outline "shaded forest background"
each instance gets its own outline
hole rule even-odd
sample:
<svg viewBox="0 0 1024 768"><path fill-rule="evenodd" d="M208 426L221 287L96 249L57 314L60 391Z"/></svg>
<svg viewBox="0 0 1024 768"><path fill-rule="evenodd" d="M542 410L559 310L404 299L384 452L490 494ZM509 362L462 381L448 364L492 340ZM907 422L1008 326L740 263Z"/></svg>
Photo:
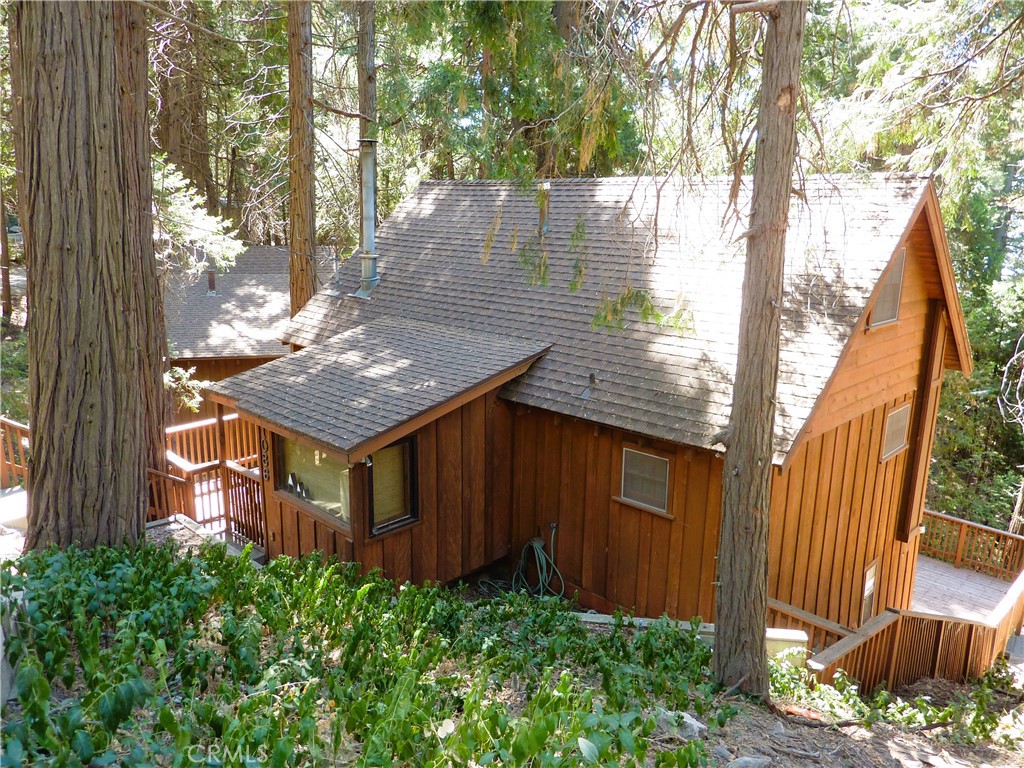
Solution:
<svg viewBox="0 0 1024 768"><path fill-rule="evenodd" d="M567 2L376 2L378 200L382 219L423 179L516 178L642 174L716 175L750 171L763 27L713 2ZM1020 426L1003 418L999 406L1000 385L1024 325L1024 272L1022 215L1024 178L1024 1L819 2L809 4L797 160L802 173L902 170L935 173L977 364L973 376L947 375L931 474L928 507L1000 527L1009 527L1024 474L1024 437ZM150 87L157 249L169 281L197 275L208 261L226 269L244 244L288 242L288 56L284 6L272 1L171 0L150 5ZM313 6L317 240L346 258L358 242L356 4L324 1ZM7 18L0 34L0 101L0 182L9 214L16 214ZM9 327L3 344L3 413L23 418L24 341Z"/></svg>

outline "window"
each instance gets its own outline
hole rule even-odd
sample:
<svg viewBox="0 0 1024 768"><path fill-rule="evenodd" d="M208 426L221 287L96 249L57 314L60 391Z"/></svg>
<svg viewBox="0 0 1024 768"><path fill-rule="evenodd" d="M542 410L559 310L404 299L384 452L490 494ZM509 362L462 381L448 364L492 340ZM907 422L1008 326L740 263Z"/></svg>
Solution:
<svg viewBox="0 0 1024 768"><path fill-rule="evenodd" d="M864 584L861 620L861 626L874 616L875 612L876 587L877 581L878 560L876 560L869 565L865 573Z"/></svg>
<svg viewBox="0 0 1024 768"><path fill-rule="evenodd" d="M345 523L350 522L349 499L349 466L331 454L281 437L279 441L279 466L277 488L298 498Z"/></svg>
<svg viewBox="0 0 1024 768"><path fill-rule="evenodd" d="M906 252L906 248L902 248L894 258L892 266L879 290L877 298L871 313L868 325L872 328L891 323L898 320Z"/></svg>
<svg viewBox="0 0 1024 768"><path fill-rule="evenodd" d="M415 457L415 439L407 439L375 452L368 458L371 502L370 517L370 536L377 535L417 520Z"/></svg>
<svg viewBox="0 0 1024 768"><path fill-rule="evenodd" d="M892 457L907 447L907 443L911 409L911 404L907 403L889 412L886 423L883 446L882 461Z"/></svg>
<svg viewBox="0 0 1024 768"><path fill-rule="evenodd" d="M669 477L669 460L660 456L624 447L623 452L622 483L621 494L622 499L662 513L667 513L668 507Z"/></svg>

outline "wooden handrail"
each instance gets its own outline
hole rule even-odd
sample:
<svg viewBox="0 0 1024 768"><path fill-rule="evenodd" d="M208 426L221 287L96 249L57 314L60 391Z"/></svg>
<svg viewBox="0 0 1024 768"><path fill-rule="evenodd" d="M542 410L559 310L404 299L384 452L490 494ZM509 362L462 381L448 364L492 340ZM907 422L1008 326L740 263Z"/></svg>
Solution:
<svg viewBox="0 0 1024 768"><path fill-rule="evenodd" d="M188 475L191 475L219 467L221 463L220 460L213 460L197 464L190 462L182 457L167 449L166 456L168 463L177 468Z"/></svg>
<svg viewBox="0 0 1024 768"><path fill-rule="evenodd" d="M770 609L792 616L803 622L839 636L844 637L854 633L853 629L798 608L773 598L768 598L767 604Z"/></svg>
<svg viewBox="0 0 1024 768"><path fill-rule="evenodd" d="M225 464L228 468L237 473L242 474L252 479L257 481L261 480L261 476L259 470L247 468L236 462L228 459Z"/></svg>
<svg viewBox="0 0 1024 768"><path fill-rule="evenodd" d="M23 424L7 417L0 416L0 425L12 427L18 430L26 431L26 432L31 430L27 424Z"/></svg>
<svg viewBox="0 0 1024 768"><path fill-rule="evenodd" d="M938 518L948 522L983 531L993 534L1003 538L1024 542L1024 536L1011 533L1007 531L988 526L934 511L925 509L924 515Z"/></svg>
<svg viewBox="0 0 1024 768"><path fill-rule="evenodd" d="M819 671L835 663L861 645L869 641L876 634L895 622L900 621L900 612L892 609L888 609L882 613L872 618L859 629L808 660L807 664L813 671Z"/></svg>
<svg viewBox="0 0 1024 768"><path fill-rule="evenodd" d="M217 422L216 416L210 418L167 427L165 431L168 436L179 434L185 432L192 431L214 426ZM237 420L239 417L237 413L232 413L224 415L224 422Z"/></svg>
<svg viewBox="0 0 1024 768"><path fill-rule="evenodd" d="M992 626L997 626L1013 609L1018 602L1024 598L1024 573L1023 571L1011 585L1010 588L1000 601L990 613L984 622Z"/></svg>

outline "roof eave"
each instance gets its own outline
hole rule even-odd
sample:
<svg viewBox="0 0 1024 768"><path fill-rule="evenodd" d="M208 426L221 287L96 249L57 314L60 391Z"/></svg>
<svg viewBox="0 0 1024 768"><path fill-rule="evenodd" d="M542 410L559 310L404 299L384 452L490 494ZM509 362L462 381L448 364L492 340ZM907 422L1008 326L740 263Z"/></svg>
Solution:
<svg viewBox="0 0 1024 768"><path fill-rule="evenodd" d="M929 229L932 237L939 269L940 279L954 340L958 355L960 373L968 377L973 370L973 357L968 336L965 319L957 288L948 242L942 219L940 205L933 180L929 179L925 194L925 207Z"/></svg>

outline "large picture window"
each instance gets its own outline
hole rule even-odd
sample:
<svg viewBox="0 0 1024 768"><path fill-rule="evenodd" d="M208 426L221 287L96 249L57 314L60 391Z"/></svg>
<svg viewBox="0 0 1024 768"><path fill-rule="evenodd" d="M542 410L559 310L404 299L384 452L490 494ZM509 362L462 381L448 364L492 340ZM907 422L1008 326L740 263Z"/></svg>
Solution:
<svg viewBox="0 0 1024 768"><path fill-rule="evenodd" d="M669 494L669 472L670 464L668 459L654 454L628 448L623 448L621 499L667 515Z"/></svg>
<svg viewBox="0 0 1024 768"><path fill-rule="evenodd" d="M349 490L349 468L347 464L329 453L282 437L279 441L279 470L277 474L277 488L298 498L345 523L350 523Z"/></svg>
<svg viewBox="0 0 1024 768"><path fill-rule="evenodd" d="M410 438L374 452L369 459L369 478L371 494L370 525L370 535L374 536L410 523L417 519L415 438Z"/></svg>

